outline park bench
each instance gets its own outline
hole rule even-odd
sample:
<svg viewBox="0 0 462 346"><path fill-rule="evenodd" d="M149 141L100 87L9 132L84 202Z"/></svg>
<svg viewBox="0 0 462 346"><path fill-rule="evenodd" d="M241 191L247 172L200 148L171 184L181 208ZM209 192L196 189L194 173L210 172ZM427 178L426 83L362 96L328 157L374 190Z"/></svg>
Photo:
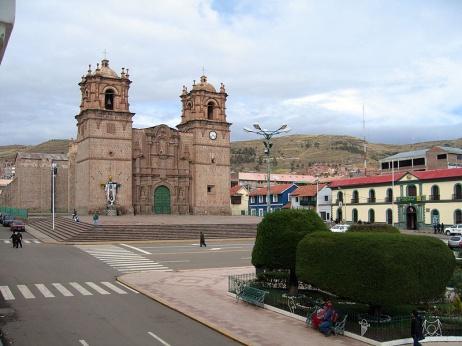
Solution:
<svg viewBox="0 0 462 346"><path fill-rule="evenodd" d="M332 328L331 328L334 335L344 335L346 321L348 316L347 313L340 321L340 319L333 324Z"/></svg>
<svg viewBox="0 0 462 346"><path fill-rule="evenodd" d="M240 299L249 303L260 306L263 306L265 296L268 292L247 285L242 288L242 289L237 295L237 299L239 300Z"/></svg>

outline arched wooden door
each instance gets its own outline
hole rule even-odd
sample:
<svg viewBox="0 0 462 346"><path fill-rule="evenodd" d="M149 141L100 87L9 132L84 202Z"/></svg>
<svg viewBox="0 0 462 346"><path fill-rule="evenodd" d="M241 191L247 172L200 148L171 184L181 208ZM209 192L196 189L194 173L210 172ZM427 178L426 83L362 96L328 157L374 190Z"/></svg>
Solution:
<svg viewBox="0 0 462 346"><path fill-rule="evenodd" d="M154 196L154 204L153 208L155 214L169 214L171 213L170 198L170 193L169 189L165 186L160 186L155 189Z"/></svg>

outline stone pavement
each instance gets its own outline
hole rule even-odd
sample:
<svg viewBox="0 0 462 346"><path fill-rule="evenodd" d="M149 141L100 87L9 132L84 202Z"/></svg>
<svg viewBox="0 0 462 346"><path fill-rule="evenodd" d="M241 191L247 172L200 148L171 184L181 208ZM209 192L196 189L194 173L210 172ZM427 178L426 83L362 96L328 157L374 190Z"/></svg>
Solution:
<svg viewBox="0 0 462 346"><path fill-rule="evenodd" d="M331 345L366 345L366 344L344 336L334 336L326 337L311 328L307 328L304 322L290 318L280 314L242 302L237 303L235 298L227 294L228 280L228 275L235 274L249 273L253 271L254 267L241 267L239 268L221 268L168 272L141 272L124 275L118 278L121 282L175 310L180 312L246 345L258 345L273 346L289 345L293 346L300 345L326 346Z"/></svg>

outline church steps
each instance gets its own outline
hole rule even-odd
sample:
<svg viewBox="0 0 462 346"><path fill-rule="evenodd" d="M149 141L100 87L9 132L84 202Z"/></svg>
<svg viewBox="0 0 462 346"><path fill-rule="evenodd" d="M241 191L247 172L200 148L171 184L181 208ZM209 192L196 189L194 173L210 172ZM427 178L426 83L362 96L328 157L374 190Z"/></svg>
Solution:
<svg viewBox="0 0 462 346"><path fill-rule="evenodd" d="M203 231L207 239L242 238L254 238L256 235L256 224L186 224L152 225L141 224L133 225L93 225L82 222L77 223L66 217L60 217L55 219L55 231L52 230L52 221L50 218L46 219L36 219L29 223L30 226L39 231L58 241L75 242L118 241L172 240L178 240L195 239L199 237L199 231Z"/></svg>

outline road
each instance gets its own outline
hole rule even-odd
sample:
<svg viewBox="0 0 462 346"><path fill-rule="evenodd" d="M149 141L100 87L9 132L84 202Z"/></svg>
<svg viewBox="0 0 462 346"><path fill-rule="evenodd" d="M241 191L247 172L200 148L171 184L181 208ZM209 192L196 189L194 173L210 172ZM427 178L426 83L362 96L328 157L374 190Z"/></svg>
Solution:
<svg viewBox="0 0 462 346"><path fill-rule="evenodd" d="M31 238L28 234L24 234L24 249L14 249L8 241L9 231L5 228L0 230L0 308L11 308L15 311L14 315L0 318L4 334L16 345L34 346L99 345L235 345L234 341L118 283L115 278L120 274L142 270L174 270L249 265L253 242L247 241L208 242L207 247L200 248L195 242L173 242L142 244L74 245L45 244Z"/></svg>

